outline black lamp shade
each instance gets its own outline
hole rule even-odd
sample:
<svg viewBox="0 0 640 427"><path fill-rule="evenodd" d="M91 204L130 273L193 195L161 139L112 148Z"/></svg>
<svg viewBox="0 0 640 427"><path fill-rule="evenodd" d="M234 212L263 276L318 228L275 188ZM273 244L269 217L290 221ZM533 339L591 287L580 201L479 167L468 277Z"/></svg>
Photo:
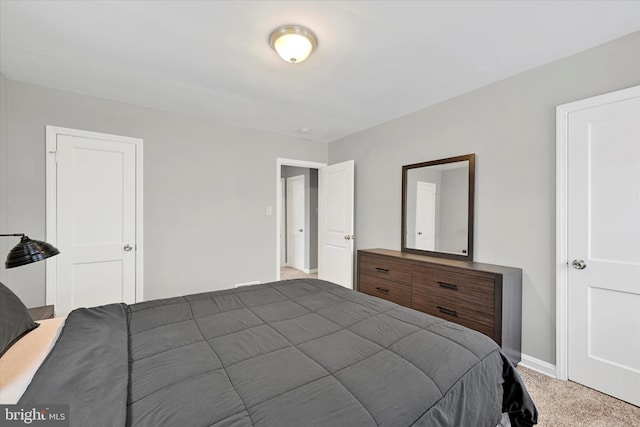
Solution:
<svg viewBox="0 0 640 427"><path fill-rule="evenodd" d="M20 266L43 260L52 256L59 254L59 250L50 244L42 241L32 240L27 236L22 236L20 242L9 252L5 264L6 269Z"/></svg>

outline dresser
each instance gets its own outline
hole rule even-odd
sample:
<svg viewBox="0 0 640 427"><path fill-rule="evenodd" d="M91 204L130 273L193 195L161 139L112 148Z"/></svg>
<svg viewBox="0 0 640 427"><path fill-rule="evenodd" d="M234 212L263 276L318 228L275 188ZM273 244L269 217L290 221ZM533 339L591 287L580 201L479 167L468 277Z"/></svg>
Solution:
<svg viewBox="0 0 640 427"><path fill-rule="evenodd" d="M425 256L384 249L358 250L357 291L382 298L462 325L478 331L490 337L496 342L515 365L521 361L521 338L522 270L518 268Z"/></svg>
<svg viewBox="0 0 640 427"><path fill-rule="evenodd" d="M34 321L49 319L54 317L54 305L48 305L46 306L42 306L30 308L29 307L28 311Z"/></svg>

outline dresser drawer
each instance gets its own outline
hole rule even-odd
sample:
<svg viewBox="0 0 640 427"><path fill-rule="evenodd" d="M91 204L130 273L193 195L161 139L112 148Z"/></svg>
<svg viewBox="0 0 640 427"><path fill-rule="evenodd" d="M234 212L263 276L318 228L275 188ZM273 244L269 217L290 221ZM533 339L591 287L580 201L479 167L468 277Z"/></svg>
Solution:
<svg viewBox="0 0 640 427"><path fill-rule="evenodd" d="M412 300L412 308L459 324L473 329L491 337L500 345L500 336L496 336L495 325L495 317L492 310L473 305L468 302L451 298L436 297L427 295L416 295L414 292Z"/></svg>
<svg viewBox="0 0 640 427"><path fill-rule="evenodd" d="M410 286L392 282L372 276L360 274L359 291L374 296L379 297L404 306L411 307L412 294Z"/></svg>
<svg viewBox="0 0 640 427"><path fill-rule="evenodd" d="M414 290L421 294L426 294L433 295L435 299L440 297L460 300L475 306L479 305L490 308L492 313L495 302L495 281L491 279L475 275L470 275L431 268L419 267L414 270L413 283Z"/></svg>
<svg viewBox="0 0 640 427"><path fill-rule="evenodd" d="M360 273L386 280L411 286L412 278L412 267L406 263L395 261L386 257L366 255L361 255L359 259L359 269Z"/></svg>

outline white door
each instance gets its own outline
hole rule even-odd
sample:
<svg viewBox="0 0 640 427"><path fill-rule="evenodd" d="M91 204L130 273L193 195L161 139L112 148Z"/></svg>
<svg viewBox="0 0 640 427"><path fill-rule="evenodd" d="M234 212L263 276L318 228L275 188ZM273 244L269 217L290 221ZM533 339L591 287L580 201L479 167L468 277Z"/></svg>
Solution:
<svg viewBox="0 0 640 427"><path fill-rule="evenodd" d="M305 179L304 175L300 175L293 177L287 178L287 205L288 265L299 270L304 270L305 252Z"/></svg>
<svg viewBox="0 0 640 427"><path fill-rule="evenodd" d="M136 303L137 259L139 255L137 205L139 201L137 190L139 145L123 139L113 140L106 136L73 136L58 132L50 144L55 152L54 160L53 201L53 229L55 245L61 252L53 261L54 277L47 281L47 303L55 304L56 315L64 315L77 307L88 307L118 302Z"/></svg>
<svg viewBox="0 0 640 427"><path fill-rule="evenodd" d="M640 405L640 91L636 87L635 91L618 93L617 97L598 97L579 105L578 109L567 114L567 251L568 351L568 378L636 405Z"/></svg>
<svg viewBox="0 0 640 427"><path fill-rule="evenodd" d="M318 277L353 289L354 237L354 160L327 166L319 169L319 228Z"/></svg>
<svg viewBox="0 0 640 427"><path fill-rule="evenodd" d="M428 182L418 181L417 186L416 211L416 234L415 238L416 244L416 249L433 251L435 248L435 217L436 195L436 184Z"/></svg>

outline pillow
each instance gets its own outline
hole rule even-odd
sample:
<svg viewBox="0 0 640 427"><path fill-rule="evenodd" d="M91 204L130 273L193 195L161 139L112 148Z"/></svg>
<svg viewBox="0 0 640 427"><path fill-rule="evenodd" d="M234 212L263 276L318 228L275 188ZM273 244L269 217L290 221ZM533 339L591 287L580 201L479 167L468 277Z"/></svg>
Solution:
<svg viewBox="0 0 640 427"><path fill-rule="evenodd" d="M20 299L8 288L4 284L0 283L0 357L16 342L24 335L40 325L33 321L27 309Z"/></svg>

